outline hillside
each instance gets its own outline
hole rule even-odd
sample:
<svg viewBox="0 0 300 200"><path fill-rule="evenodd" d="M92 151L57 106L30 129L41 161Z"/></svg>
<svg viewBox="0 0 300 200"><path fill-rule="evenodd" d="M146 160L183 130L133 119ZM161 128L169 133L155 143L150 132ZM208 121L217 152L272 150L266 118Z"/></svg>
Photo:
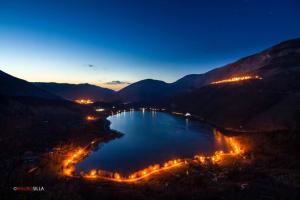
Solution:
<svg viewBox="0 0 300 200"><path fill-rule="evenodd" d="M176 88L181 90L185 90L191 88L199 88L203 86L207 85L214 81L225 79L235 76L252 75L260 75L266 77L273 75L275 73L279 73L275 70L266 70L266 66L273 67L278 67L271 65L278 64L282 65L286 62L291 62L295 59L296 55L300 53L300 39L295 39L283 42L261 52L241 59L233 63L224 66L219 68L214 69L204 74L196 74L188 75L171 84Z"/></svg>
<svg viewBox="0 0 300 200"><path fill-rule="evenodd" d="M243 130L266 131L300 129L300 55L300 40L293 40L277 45L270 49L254 56L243 59L237 63L234 63L224 68L217 69L211 72L206 80L213 81L212 77L215 77L225 71L232 76L240 75L242 71L248 70L247 74L258 75L264 78L261 80L251 80L240 82L208 85L183 94L169 100L172 108L191 112L200 118L229 129ZM261 67L258 63L263 63ZM257 58L261 58L260 62ZM238 63L242 64L239 67ZM250 64L252 59L252 65Z"/></svg>
<svg viewBox="0 0 300 200"><path fill-rule="evenodd" d="M118 97L115 91L97 86L88 84L78 84L56 83L33 83L38 87L57 95L65 99L73 101L77 99L83 98L86 99L90 99L94 101L100 101L107 102L114 101L118 100Z"/></svg>
<svg viewBox="0 0 300 200"><path fill-rule="evenodd" d="M124 88L118 92L123 102L136 102L151 103L156 102L168 96L170 92L169 88L169 84L166 83L162 81L150 79L146 79L146 80L139 81L128 86Z"/></svg>
<svg viewBox="0 0 300 200"><path fill-rule="evenodd" d="M286 69L298 63L300 48L300 39L293 39L276 45L261 52L241 59L233 63L212 70L203 74L191 74L184 77L173 83L168 84L164 82L152 80L143 80L132 84L121 90L119 93L123 100L130 102L146 101L151 103L163 100L177 95L181 93L188 92L201 87L206 86L215 81L226 79L238 76L243 76L248 75L252 76L259 75L265 79L274 75L287 72Z"/></svg>
<svg viewBox="0 0 300 200"><path fill-rule="evenodd" d="M60 97L59 97L33 85L33 84L21 79L12 76L0 70L0 95L11 96L20 96L35 97L49 99L60 99Z"/></svg>

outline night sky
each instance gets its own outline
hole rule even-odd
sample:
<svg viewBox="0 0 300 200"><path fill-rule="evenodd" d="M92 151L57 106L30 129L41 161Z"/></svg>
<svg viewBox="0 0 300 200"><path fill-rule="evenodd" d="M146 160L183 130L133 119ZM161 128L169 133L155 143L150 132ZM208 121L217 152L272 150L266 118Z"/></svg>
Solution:
<svg viewBox="0 0 300 200"><path fill-rule="evenodd" d="M0 69L15 76L31 81L82 83L89 83L117 89L135 81L147 78L159 79L168 82L172 82L187 74L196 73L202 73L262 50L284 40L300 37L300 0L243 0L235 1L213 0L177 1L173 0L129 1L122 0L118 1L60 0L40 0L36 1L24 0L0 0Z"/></svg>

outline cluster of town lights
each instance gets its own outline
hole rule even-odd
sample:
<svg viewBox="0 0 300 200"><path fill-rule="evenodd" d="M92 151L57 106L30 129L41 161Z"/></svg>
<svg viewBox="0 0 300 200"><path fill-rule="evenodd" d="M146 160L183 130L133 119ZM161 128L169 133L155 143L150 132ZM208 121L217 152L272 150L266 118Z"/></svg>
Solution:
<svg viewBox="0 0 300 200"><path fill-rule="evenodd" d="M255 75L257 76L246 76L234 77L227 79L217 81L210 83L213 84L220 84L225 83L236 82L248 80L254 79L259 80L263 79L262 78L262 77Z"/></svg>
<svg viewBox="0 0 300 200"><path fill-rule="evenodd" d="M87 179L105 180L117 182L122 182L126 183L135 182L146 178L154 174L164 171L182 166L187 164L191 161L187 159L176 159L165 162L162 166L158 164L152 165L144 169L137 171L133 173L128 176L123 176L119 173L115 172L116 173L93 169L88 172L81 172L80 176ZM211 156L197 155L192 160L200 164L209 164L207 163L217 164L221 162L226 156L237 156L243 154L244 152L239 143L235 139L226 137L225 139L231 149L229 152L217 151ZM88 155L90 151L88 147L80 148L69 154L63 162L63 175L68 176L75 176L75 165ZM92 141L90 145L92 145L96 142Z"/></svg>
<svg viewBox="0 0 300 200"><path fill-rule="evenodd" d="M75 100L76 103L81 104L93 104L94 102L92 100L88 99L79 99Z"/></svg>
<svg viewBox="0 0 300 200"><path fill-rule="evenodd" d="M148 111L157 112L162 112L167 110L164 108L151 108L153 107L148 108L144 107L140 107L139 109L136 109L142 111L143 113L148 110ZM115 111L116 112L111 111L111 115L118 115L122 113L129 112L134 112L135 110L134 108L130 108L130 109L119 110ZM100 112L97 110L96 110L96 111ZM115 108L114 106L113 108ZM189 115L190 117L190 114Z"/></svg>
<svg viewBox="0 0 300 200"><path fill-rule="evenodd" d="M93 121L97 120L97 117L96 117L92 115L88 115L87 117L86 115L86 120L89 121Z"/></svg>

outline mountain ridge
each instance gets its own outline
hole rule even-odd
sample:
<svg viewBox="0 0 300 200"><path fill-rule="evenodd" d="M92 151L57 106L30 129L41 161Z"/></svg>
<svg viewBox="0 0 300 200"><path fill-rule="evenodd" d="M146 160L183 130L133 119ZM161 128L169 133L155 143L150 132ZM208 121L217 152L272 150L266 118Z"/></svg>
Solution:
<svg viewBox="0 0 300 200"><path fill-rule="evenodd" d="M12 96L28 96L41 98L50 99L61 99L60 97L40 88L37 87L33 84L29 82L19 78L13 76L6 73L1 70L0 71L0 93L1 95Z"/></svg>
<svg viewBox="0 0 300 200"><path fill-rule="evenodd" d="M239 59L236 61L201 74L190 74L183 77L172 83L167 83L160 80L146 79L133 83L118 91L114 91L110 89L104 88L87 83L77 84L48 82L50 83L38 82L33 84L49 94L51 93L57 96L73 101L79 98L87 98L96 101L112 102L120 100L124 102L131 103L141 102L146 103L157 103L182 93L190 92L201 87L206 86L215 81L233 77L233 76L256 75L262 76L264 78L270 77L278 73L282 73L284 69L278 66L288 65L286 62L298 62L294 55L300 53L300 38L295 39L287 40L252 55ZM285 60L280 58L285 57Z"/></svg>
<svg viewBox="0 0 300 200"><path fill-rule="evenodd" d="M160 97L158 98L153 101L157 101L166 96L168 92L168 83L167 83L163 81L151 79L145 79L140 81L139 81L132 84L118 91L118 93L120 96L121 100L127 102L127 101L132 102L140 101L144 102L148 102L149 99L153 99L158 96Z"/></svg>
<svg viewBox="0 0 300 200"><path fill-rule="evenodd" d="M39 87L52 93L62 97L68 100L74 101L75 100L81 98L86 99L90 99L93 101L100 101L107 102L114 101L118 100L118 93L110 89L104 88L94 85L86 83L78 84L63 83L45 82L36 82L32 84L34 84L38 87Z"/></svg>
<svg viewBox="0 0 300 200"><path fill-rule="evenodd" d="M300 116L300 39L281 43L270 48L260 54L255 55L264 58L263 65L255 66L252 71L248 71L248 75L258 75L264 78L260 80L250 80L221 84L209 84L169 99L169 104L172 105L172 109L179 110L197 115L199 118L230 130L244 131L242 130L265 131L299 130ZM245 60L249 62L249 57Z"/></svg>
<svg viewBox="0 0 300 200"><path fill-rule="evenodd" d="M139 81L128 86L120 90L119 92L125 101L132 102L144 101L145 97L150 97L152 96L155 102L166 97L177 95L178 93L182 93L194 90L210 84L215 81L231 78L234 76L242 76L249 75L253 76L258 75L266 78L266 77L274 75L274 73L279 73L274 70L266 70L265 66L270 66L271 61L277 60L281 57L300 52L300 37L295 39L287 40L259 52L243 58L239 59L236 61L220 67L211 70L205 73L201 74L190 74L183 77L172 83L166 83L163 90L160 93L155 91L162 89L160 88L148 90L149 86L143 85L144 84L143 80ZM152 87L155 87L156 83L152 82ZM128 93L128 88L131 88L129 92Z"/></svg>

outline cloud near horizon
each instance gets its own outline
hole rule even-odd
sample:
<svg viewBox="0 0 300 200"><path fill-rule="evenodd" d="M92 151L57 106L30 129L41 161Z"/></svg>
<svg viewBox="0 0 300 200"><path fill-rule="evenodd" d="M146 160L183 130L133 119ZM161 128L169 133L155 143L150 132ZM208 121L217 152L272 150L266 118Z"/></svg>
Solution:
<svg viewBox="0 0 300 200"><path fill-rule="evenodd" d="M125 81L115 80L113 81L109 81L107 82L101 81L97 84L98 86L107 88L117 91L125 87L126 87L132 83Z"/></svg>
<svg viewBox="0 0 300 200"><path fill-rule="evenodd" d="M110 85L122 85L127 84L127 85L132 83L124 81L115 80L115 81L106 82L105 84Z"/></svg>

